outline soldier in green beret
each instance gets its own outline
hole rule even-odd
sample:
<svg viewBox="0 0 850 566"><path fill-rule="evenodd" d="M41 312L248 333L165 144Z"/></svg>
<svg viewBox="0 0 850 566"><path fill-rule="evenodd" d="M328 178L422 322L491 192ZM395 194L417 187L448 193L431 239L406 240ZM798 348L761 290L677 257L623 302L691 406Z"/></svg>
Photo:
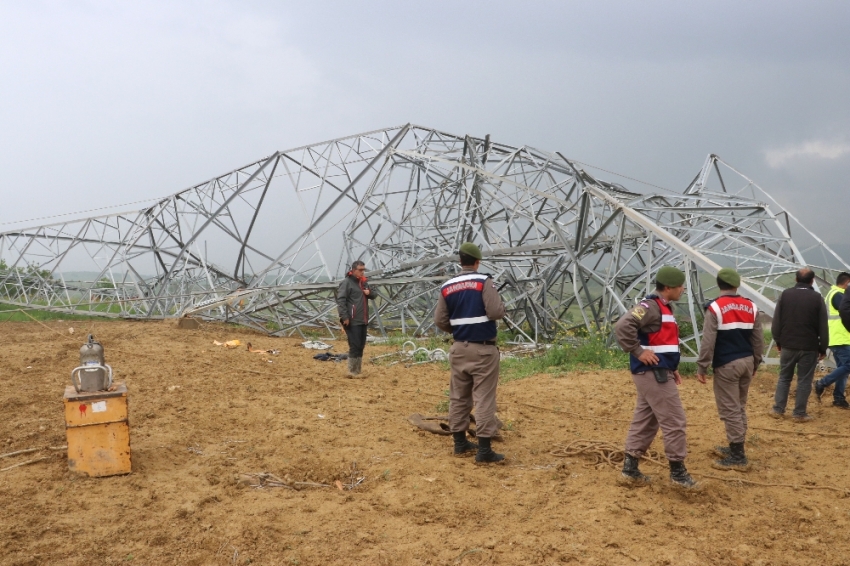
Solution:
<svg viewBox="0 0 850 566"><path fill-rule="evenodd" d="M749 386L756 370L762 360L764 347L762 326L758 317L759 312L755 303L737 293L741 280L740 276L733 268L723 268L718 271L716 282L720 292L719 297L706 305L698 365L697 378L702 384L706 383L707 368L711 364L714 374L713 387L718 413L725 426L728 445L716 447L715 452L722 458L711 465L717 469L746 471L749 467L744 448L747 426L746 406Z"/></svg>
<svg viewBox="0 0 850 566"><path fill-rule="evenodd" d="M449 352L451 370L450 385L449 425L454 441L454 455L461 457L475 455L476 464L502 463L506 457L492 450L491 439L499 437L500 422L496 415L496 395L499 378L500 353L496 345L497 321L506 315L505 307L491 277L477 272L483 254L473 242L466 242L458 248L462 272L442 285L434 316L435 325L442 330L452 333L454 340ZM466 437L470 422L470 413L474 406L478 444L469 441Z"/></svg>
<svg viewBox="0 0 850 566"><path fill-rule="evenodd" d="M670 467L670 478L674 485L693 489L697 484L688 473L684 463L687 453L686 432L686 418L678 390L681 379L678 369L680 356L678 327L673 312L673 303L679 299L684 291L685 274L675 267L666 266L659 269L656 276L656 291L645 298L623 315L615 324L615 336L622 349L630 354L630 368L637 392L637 401L625 444L625 459L622 474L624 481L637 485L646 485L651 479L639 471L638 463L653 441L660 427L662 431L665 451Z"/></svg>

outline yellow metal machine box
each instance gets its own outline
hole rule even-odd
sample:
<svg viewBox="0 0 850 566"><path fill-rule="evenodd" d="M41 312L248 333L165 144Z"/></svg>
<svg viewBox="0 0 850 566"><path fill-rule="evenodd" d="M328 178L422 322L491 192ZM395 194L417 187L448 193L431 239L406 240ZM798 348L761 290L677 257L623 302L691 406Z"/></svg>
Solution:
<svg viewBox="0 0 850 566"><path fill-rule="evenodd" d="M71 386L65 387L64 402L69 469L95 477L107 476L131 473L131 467L127 388L124 383L115 383L114 391L78 392Z"/></svg>

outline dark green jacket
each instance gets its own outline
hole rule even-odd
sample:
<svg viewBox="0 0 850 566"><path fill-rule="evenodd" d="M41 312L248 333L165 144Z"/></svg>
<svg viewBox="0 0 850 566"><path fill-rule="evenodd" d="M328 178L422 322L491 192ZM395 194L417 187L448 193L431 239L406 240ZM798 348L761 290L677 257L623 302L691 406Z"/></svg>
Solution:
<svg viewBox="0 0 850 566"><path fill-rule="evenodd" d="M341 283L337 291L336 299L340 321L346 320L350 320L352 325L364 325L368 324L369 316L367 299L374 300L375 294L365 281L361 283L359 279L352 275L348 275ZM363 292L364 288L371 290L368 297Z"/></svg>

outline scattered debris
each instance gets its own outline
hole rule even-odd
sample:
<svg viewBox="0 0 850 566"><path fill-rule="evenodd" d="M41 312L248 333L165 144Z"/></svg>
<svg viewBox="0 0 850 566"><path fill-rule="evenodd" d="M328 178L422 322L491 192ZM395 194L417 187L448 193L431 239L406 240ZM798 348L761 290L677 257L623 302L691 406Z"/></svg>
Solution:
<svg viewBox="0 0 850 566"><path fill-rule="evenodd" d="M448 360L448 355L445 350L438 348L432 350L422 347L418 347L416 343L412 341L407 341L403 343L400 351L381 355L370 358L373 363L379 360L384 359L399 358L387 364L389 366L405 362L405 367L409 367L422 364Z"/></svg>
<svg viewBox="0 0 850 566"><path fill-rule="evenodd" d="M445 416L427 417L420 414L413 414L408 417L408 422L409 422L418 428L425 431L444 436L449 436L452 434L447 423L449 417Z"/></svg>
<svg viewBox="0 0 850 566"><path fill-rule="evenodd" d="M213 341L213 345L222 346L229 349L236 348L241 345L241 341L237 339L231 340L223 343L216 340Z"/></svg>
<svg viewBox="0 0 850 566"><path fill-rule="evenodd" d="M500 351L500 360L511 359L515 359L529 357L533 357L544 353L548 349L552 347L552 344L530 343L521 343L513 345L515 346L508 350L504 350Z"/></svg>
<svg viewBox="0 0 850 566"><path fill-rule="evenodd" d="M321 361L331 361L338 362L343 361L348 359L348 353L337 354L333 354L328 352L313 355L313 359Z"/></svg>
<svg viewBox="0 0 850 566"><path fill-rule="evenodd" d="M16 468L48 459L48 457L42 457L33 459L16 464L4 468L0 468L0 472L7 471Z"/></svg>
<svg viewBox="0 0 850 566"><path fill-rule="evenodd" d="M356 461L353 461L351 465L349 477L349 483L344 485L345 489L352 490L363 482L367 478L362 473L357 467Z"/></svg>
<svg viewBox="0 0 850 566"><path fill-rule="evenodd" d="M68 330L69 334L74 334L75 331L73 327L70 327Z"/></svg>
<svg viewBox="0 0 850 566"><path fill-rule="evenodd" d="M357 467L356 461L351 463L348 483L344 483L340 480L335 480L333 485L321 483L305 481L289 481L289 476L286 476L286 481L273 474L267 472L261 473L244 473L239 475L237 479L237 484L244 487L251 487L256 489L260 489L278 487L297 491L304 488L331 488L335 487L341 491L346 490L352 490L365 481L366 477Z"/></svg>
<svg viewBox="0 0 850 566"><path fill-rule="evenodd" d="M253 348L251 343L249 341L247 344L247 350L252 353L279 355L280 351L279 349L268 349L266 350Z"/></svg>
<svg viewBox="0 0 850 566"><path fill-rule="evenodd" d="M332 487L332 485L313 482L295 482L287 483L273 474L269 473L258 473L254 474L241 474L237 483L258 489L276 487L280 487L294 490L298 490L304 487Z"/></svg>
<svg viewBox="0 0 850 566"><path fill-rule="evenodd" d="M326 350L331 349L333 346L321 341L315 340L311 340L300 343L302 346L307 349Z"/></svg>
<svg viewBox="0 0 850 566"><path fill-rule="evenodd" d="M67 446L59 446L55 447L51 446L41 447L37 448L25 449L3 454L0 454L0 458L4 458L41 451L42 450L51 450L56 451L63 450L67 450ZM0 468L0 472L3 472L34 463L46 460L50 457L45 456L14 464L5 468Z"/></svg>

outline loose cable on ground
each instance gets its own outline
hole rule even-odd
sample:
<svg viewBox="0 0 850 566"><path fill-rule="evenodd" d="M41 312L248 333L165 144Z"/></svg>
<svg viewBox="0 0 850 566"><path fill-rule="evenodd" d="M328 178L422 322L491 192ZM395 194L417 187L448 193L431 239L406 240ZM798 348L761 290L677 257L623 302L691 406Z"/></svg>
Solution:
<svg viewBox="0 0 850 566"><path fill-rule="evenodd" d="M566 457L582 455L591 455L594 459L594 465L605 463L615 467L624 461L625 457L625 453L623 449L610 442L598 440L594 440L579 439L566 444L556 444L556 449L550 452L551 455L558 457ZM666 466L666 462L662 460L660 454L654 451L648 451L641 459L660 465Z"/></svg>

